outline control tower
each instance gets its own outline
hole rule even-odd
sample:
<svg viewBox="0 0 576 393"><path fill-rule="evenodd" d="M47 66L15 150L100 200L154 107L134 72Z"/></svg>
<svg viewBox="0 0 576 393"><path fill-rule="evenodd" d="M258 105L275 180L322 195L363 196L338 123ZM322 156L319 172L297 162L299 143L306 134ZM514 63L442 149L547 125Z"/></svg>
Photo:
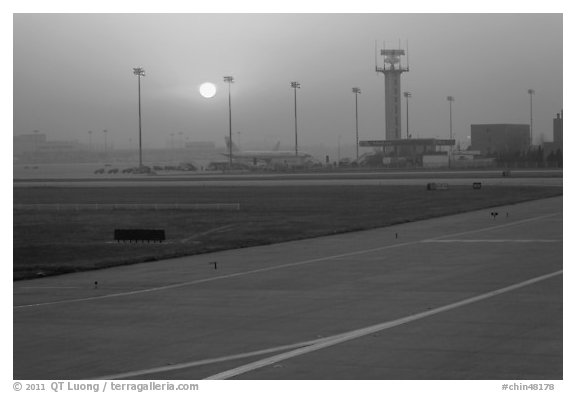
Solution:
<svg viewBox="0 0 576 393"><path fill-rule="evenodd" d="M405 55L404 49L381 49L380 54L384 60L383 68L378 66L378 62L376 57L376 72L384 73L385 85L385 140L394 140L401 139L401 97L402 93L401 86L401 73L410 71L408 65L403 67L401 63L401 56Z"/></svg>

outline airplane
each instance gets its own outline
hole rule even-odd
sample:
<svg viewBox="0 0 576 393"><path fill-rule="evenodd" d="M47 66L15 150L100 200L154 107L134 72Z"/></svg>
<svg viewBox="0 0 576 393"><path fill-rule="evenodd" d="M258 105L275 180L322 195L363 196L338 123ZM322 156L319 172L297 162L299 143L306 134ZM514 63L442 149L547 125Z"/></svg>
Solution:
<svg viewBox="0 0 576 393"><path fill-rule="evenodd" d="M280 142L277 143L273 150L268 151L264 150L252 151L242 151L232 142L232 160L238 163L251 165L257 167L297 166L306 166L314 164L316 162L311 155L303 152L302 151L297 156L294 151L283 151L279 150ZM228 158L230 154L230 137L225 137L227 152L222 154Z"/></svg>

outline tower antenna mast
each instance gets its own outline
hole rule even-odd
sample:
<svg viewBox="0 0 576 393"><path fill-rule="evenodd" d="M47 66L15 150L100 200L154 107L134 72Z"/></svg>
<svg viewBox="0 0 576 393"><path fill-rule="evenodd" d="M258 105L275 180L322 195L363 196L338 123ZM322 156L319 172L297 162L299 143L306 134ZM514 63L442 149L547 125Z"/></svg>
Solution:
<svg viewBox="0 0 576 393"><path fill-rule="evenodd" d="M408 40L406 40L406 55L407 66L406 68L408 72L409 70L409 53Z"/></svg>

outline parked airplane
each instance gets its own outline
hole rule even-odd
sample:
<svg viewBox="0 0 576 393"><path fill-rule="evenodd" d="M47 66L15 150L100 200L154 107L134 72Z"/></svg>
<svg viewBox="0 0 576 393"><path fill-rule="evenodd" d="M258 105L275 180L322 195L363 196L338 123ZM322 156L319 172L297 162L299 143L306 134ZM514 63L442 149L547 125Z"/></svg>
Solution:
<svg viewBox="0 0 576 393"><path fill-rule="evenodd" d="M277 143L274 150L266 151L262 150L254 151L241 151L232 141L232 158L234 162L255 166L268 167L286 166L290 167L297 166L308 166L314 164L315 162L314 158L309 154L300 152L297 156L294 151L280 151L279 148L280 142ZM225 136L227 151L224 155L228 157L230 148L230 139Z"/></svg>

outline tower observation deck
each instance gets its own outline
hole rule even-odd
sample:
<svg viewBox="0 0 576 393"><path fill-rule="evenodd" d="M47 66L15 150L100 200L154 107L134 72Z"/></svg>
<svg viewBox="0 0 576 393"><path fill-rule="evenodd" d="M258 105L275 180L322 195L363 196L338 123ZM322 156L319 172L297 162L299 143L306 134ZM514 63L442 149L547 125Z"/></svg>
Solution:
<svg viewBox="0 0 576 393"><path fill-rule="evenodd" d="M383 58L384 64L380 68L376 59L376 73L384 73L385 85L385 140L394 140L401 139L401 73L409 71L409 67L401 65L401 56L405 55L404 49L381 49L380 54Z"/></svg>

